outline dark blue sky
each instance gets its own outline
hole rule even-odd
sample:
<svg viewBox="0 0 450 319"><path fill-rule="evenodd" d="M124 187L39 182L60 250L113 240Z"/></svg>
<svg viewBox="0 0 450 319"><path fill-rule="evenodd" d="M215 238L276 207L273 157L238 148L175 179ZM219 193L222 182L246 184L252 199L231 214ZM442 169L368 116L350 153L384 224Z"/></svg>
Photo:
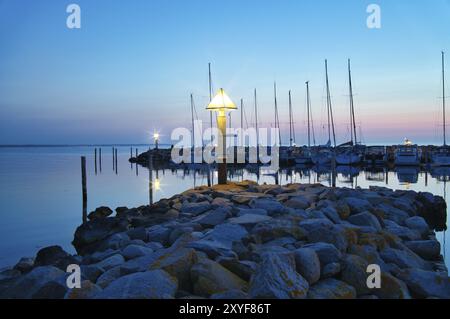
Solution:
<svg viewBox="0 0 450 319"><path fill-rule="evenodd" d="M449 0L329 1L195 0L74 0L70 1L54 0L25 1L21 0L0 0L0 144L131 143L148 142L151 131L159 130L166 142L173 127L190 127L189 94L193 92L200 117L207 120L209 116L204 109L207 103L208 87L207 63L212 62L214 88L223 87L236 103L242 96L248 105L247 114L251 119L252 90L256 87L260 93L261 126L270 127L273 117L273 80L278 82L280 113L285 142L288 123L287 92L292 89L298 142L305 143L305 80L311 81L311 92L318 139L325 140L322 124L326 118L324 99L324 59L328 57L332 93L335 107L338 141L348 140L348 85L346 69L347 57L352 59L357 120L367 143L387 142L396 143L407 137L419 142L440 142L440 51L447 50L450 65L450 4ZM66 27L66 6L75 2L81 6L81 30L71 30ZM366 8L372 2L381 6L382 29L368 29Z"/></svg>

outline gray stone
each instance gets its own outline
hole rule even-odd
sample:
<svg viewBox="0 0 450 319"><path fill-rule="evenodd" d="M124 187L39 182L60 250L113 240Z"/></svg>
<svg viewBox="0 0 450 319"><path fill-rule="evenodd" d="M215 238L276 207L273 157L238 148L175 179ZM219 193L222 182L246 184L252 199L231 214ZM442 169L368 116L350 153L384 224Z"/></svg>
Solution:
<svg viewBox="0 0 450 319"><path fill-rule="evenodd" d="M400 280L388 273L382 271L381 278L381 287L378 289L373 289L373 294L377 296L378 298L383 299L412 299L406 284Z"/></svg>
<svg viewBox="0 0 450 319"><path fill-rule="evenodd" d="M148 239L147 232L145 228L146 227L137 227L139 228L134 228L128 231L127 230L127 234L131 240L139 239L140 240L145 241Z"/></svg>
<svg viewBox="0 0 450 319"><path fill-rule="evenodd" d="M335 279L329 278L320 281L311 287L310 288L308 294L308 299L356 299L356 292L355 288L342 281L337 280Z"/></svg>
<svg viewBox="0 0 450 319"><path fill-rule="evenodd" d="M309 200L306 197L302 196L294 196L296 197L292 197L284 203L285 206L296 209L307 209L311 204Z"/></svg>
<svg viewBox="0 0 450 319"><path fill-rule="evenodd" d="M343 258L342 263L341 280L354 287L358 295L362 295L370 293L370 289L368 287L366 282L367 280L368 274L367 272L368 262L362 258L358 256L349 254Z"/></svg>
<svg viewBox="0 0 450 319"><path fill-rule="evenodd" d="M96 299L168 299L174 297L178 285L176 280L164 271L160 270L151 270L153 271L141 272L127 275L114 281L106 288L103 291L96 295Z"/></svg>
<svg viewBox="0 0 450 319"><path fill-rule="evenodd" d="M322 268L321 275L321 279L324 279L333 277L337 275L341 272L341 264L336 262L334 262L332 263L327 264Z"/></svg>
<svg viewBox="0 0 450 319"><path fill-rule="evenodd" d="M251 298L264 299L305 299L309 286L308 282L299 274L295 271L295 261L292 255L268 253L263 255L261 263L251 280L249 294Z"/></svg>
<svg viewBox="0 0 450 319"><path fill-rule="evenodd" d="M348 219L349 222L355 225L362 226L367 226L374 227L377 231L381 231L383 229L382 228L377 218L372 214L368 212L362 212L362 213L351 215Z"/></svg>
<svg viewBox="0 0 450 319"><path fill-rule="evenodd" d="M427 270L430 269L430 265L425 261L411 251L407 250L401 250L390 248L385 248L380 254L382 259L387 263L392 263L396 265L402 269L410 268Z"/></svg>
<svg viewBox="0 0 450 319"><path fill-rule="evenodd" d="M420 269L409 269L404 271L399 274L399 278L405 282L413 295L420 298L426 298L433 297L445 299L450 299L450 278L445 274L422 270Z"/></svg>
<svg viewBox="0 0 450 319"><path fill-rule="evenodd" d="M96 285L97 285L102 288L106 288L109 284L117 279L123 275L120 265L115 267L110 269L99 276L96 281Z"/></svg>
<svg viewBox="0 0 450 319"><path fill-rule="evenodd" d="M383 203L379 205L376 207L384 213L385 223L386 221L387 220L391 220L400 225L404 223L406 219L410 217L408 213L404 211L389 205Z"/></svg>
<svg viewBox="0 0 450 319"><path fill-rule="evenodd" d="M284 206L279 202L274 199L266 198L260 198L252 200L249 204L251 208L261 209L265 209L268 213L271 216L284 214L288 212L287 208Z"/></svg>
<svg viewBox="0 0 450 319"><path fill-rule="evenodd" d="M88 214L88 219L91 220L96 219L105 218L111 215L112 215L113 211L108 207L101 206L103 207L99 207L92 212Z"/></svg>
<svg viewBox="0 0 450 319"><path fill-rule="evenodd" d="M81 288L79 288L69 289L66 294L64 298L67 299L91 299L95 297L102 290L98 285L94 284L88 280L86 280L81 282Z"/></svg>
<svg viewBox="0 0 450 319"><path fill-rule="evenodd" d="M53 266L43 266L35 268L28 273L14 280L10 286L0 294L0 298L17 299L30 299L36 297L36 295L43 296L43 290L47 290L49 286L58 282L60 279L65 277L66 273L59 269ZM64 298L65 291L62 291L60 285L56 284L59 288L54 291L54 295L49 297Z"/></svg>
<svg viewBox="0 0 450 319"><path fill-rule="evenodd" d="M120 265L124 263L125 261L122 255L118 254L116 254L103 260L96 264L95 265L102 268L106 271L110 269Z"/></svg>
<svg viewBox="0 0 450 319"><path fill-rule="evenodd" d="M267 216L268 214L267 210L259 208L257 209L250 209L240 208L237 214L238 217L248 214L256 215L260 215Z"/></svg>
<svg viewBox="0 0 450 319"><path fill-rule="evenodd" d="M350 209L352 214L356 214L360 213L364 211L369 211L373 209L372 205L368 200L355 197L348 197L343 199L344 202L348 205Z"/></svg>
<svg viewBox="0 0 450 319"><path fill-rule="evenodd" d="M314 250L309 248L301 248L294 251L295 260L297 272L304 278L307 280L310 285L314 284L316 282L320 279L320 270L321 270L319 258Z"/></svg>
<svg viewBox="0 0 450 319"><path fill-rule="evenodd" d="M428 234L430 230L428 225L424 218L423 218L419 216L415 216L405 220L405 225L409 228L417 231L423 236L427 235Z"/></svg>
<svg viewBox="0 0 450 319"><path fill-rule="evenodd" d="M245 214L245 215L238 217L229 219L229 223L234 224L245 226L252 226L261 222L263 222L268 221L272 219L272 217L261 215L249 214Z"/></svg>
<svg viewBox="0 0 450 319"><path fill-rule="evenodd" d="M26 273L32 270L34 266L34 258L28 257L23 257L25 258L21 258L18 263L13 268L23 273Z"/></svg>
<svg viewBox="0 0 450 319"><path fill-rule="evenodd" d="M211 209L212 205L207 201L203 201L205 202L197 202L193 203L185 202L183 203L181 208L181 212L185 214L190 214L194 216L197 216Z"/></svg>
<svg viewBox="0 0 450 319"><path fill-rule="evenodd" d="M310 248L314 250L318 256L318 257L320 261L321 265L324 265L335 262L339 263L342 257L342 253L333 245L328 243L314 243L312 244L308 244L302 247L303 248Z"/></svg>
<svg viewBox="0 0 450 319"><path fill-rule="evenodd" d="M398 225L397 223L393 221L385 220L385 230L395 235L404 240L420 240L422 236L420 234L417 230L411 229L410 228Z"/></svg>
<svg viewBox="0 0 450 319"><path fill-rule="evenodd" d="M334 225L329 219L325 218L317 218L319 219L312 218L314 219L309 219L301 221L299 225L308 232L310 232L319 229L319 230L324 229L332 229Z"/></svg>
<svg viewBox="0 0 450 319"><path fill-rule="evenodd" d="M420 241L411 241L405 242L405 245L415 253L419 256L427 260L435 260L440 256L441 246L440 248L440 243L436 240L422 240Z"/></svg>
<svg viewBox="0 0 450 319"><path fill-rule="evenodd" d="M82 278L84 278L94 283L96 282L100 275L104 273L105 270L99 266L95 265L81 265L80 268L82 276Z"/></svg>
<svg viewBox="0 0 450 319"><path fill-rule="evenodd" d="M153 250L147 247L139 245L133 244L126 246L122 251L122 254L125 259L128 260L143 256L152 254Z"/></svg>
<svg viewBox="0 0 450 319"><path fill-rule="evenodd" d="M171 229L160 225L156 225L146 229L147 231L147 241L150 242L158 242L165 246L166 245L168 244L171 231Z"/></svg>
<svg viewBox="0 0 450 319"><path fill-rule="evenodd" d="M195 221L197 222L204 227L208 227L207 228L216 226L222 223L228 218L231 213L231 208L229 207L222 207L211 211L204 216L197 220Z"/></svg>
<svg viewBox="0 0 450 319"><path fill-rule="evenodd" d="M197 264L194 265L191 270L191 278L193 286L193 292L200 296L208 296L230 290L247 290L247 283L237 276L222 266L218 263L208 259L200 259Z"/></svg>
<svg viewBox="0 0 450 319"><path fill-rule="evenodd" d="M240 261L234 258L219 257L216 261L223 266L229 270L233 273L237 275L241 278L246 281L250 280L252 275L256 270L257 269L257 265L255 262L251 261Z"/></svg>

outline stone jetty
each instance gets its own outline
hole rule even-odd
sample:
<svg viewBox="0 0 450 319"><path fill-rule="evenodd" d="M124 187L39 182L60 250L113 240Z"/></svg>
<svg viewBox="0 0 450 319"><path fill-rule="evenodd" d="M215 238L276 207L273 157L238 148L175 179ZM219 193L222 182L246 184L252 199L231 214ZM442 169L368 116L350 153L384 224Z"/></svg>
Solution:
<svg viewBox="0 0 450 319"><path fill-rule="evenodd" d="M23 258L13 267L2 271L0 275L0 298L66 298L70 299L179 298L245 299L249 298L290 299L377 299L450 298L450 280L434 230L445 228L446 204L441 197L410 191L394 191L384 188L357 189L329 188L318 184L260 185L249 181L221 186L196 188L149 206L133 208L119 207L114 212L106 207L100 207L89 215L89 220L75 231L73 243L78 255L70 255L58 246L44 248L33 258ZM66 284L67 265L79 264L81 271L81 288L69 289ZM380 288L374 288L366 283L371 274L369 264L379 267Z"/></svg>

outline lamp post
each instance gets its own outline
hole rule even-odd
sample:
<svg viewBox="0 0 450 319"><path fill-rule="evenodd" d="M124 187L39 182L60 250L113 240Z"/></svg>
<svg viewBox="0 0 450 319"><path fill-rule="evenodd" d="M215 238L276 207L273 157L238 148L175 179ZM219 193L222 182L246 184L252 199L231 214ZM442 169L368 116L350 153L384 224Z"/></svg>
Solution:
<svg viewBox="0 0 450 319"><path fill-rule="evenodd" d="M218 168L218 184L223 185L227 184L226 154L226 110L236 110L237 108L235 104L231 100L221 87L216 95L211 101L207 107L207 110L214 111L218 112L217 121L217 125L220 133L220 137L218 143L218 147L220 151L218 157L219 161Z"/></svg>
<svg viewBox="0 0 450 319"><path fill-rule="evenodd" d="M158 149L159 134L158 133L154 133L153 135L155 147L156 150L158 150Z"/></svg>

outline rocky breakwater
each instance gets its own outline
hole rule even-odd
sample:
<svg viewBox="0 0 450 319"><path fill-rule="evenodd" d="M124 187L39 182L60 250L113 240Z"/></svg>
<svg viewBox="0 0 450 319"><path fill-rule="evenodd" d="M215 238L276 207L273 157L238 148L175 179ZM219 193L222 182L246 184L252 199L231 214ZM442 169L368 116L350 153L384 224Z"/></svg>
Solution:
<svg viewBox="0 0 450 319"><path fill-rule="evenodd" d="M272 298L348 299L355 298L450 298L450 280L440 252L440 245L430 224L446 221L446 205L442 198L429 194L410 191L393 191L385 188L357 189L334 189L318 185L293 184L285 186L258 185L248 181L221 186L196 188L149 206L134 208L117 208L114 218L112 210L102 207L89 215L90 221L79 227L76 231L73 243L79 255L70 255L57 246L45 248L34 258L24 258L15 267L3 271L0 276L0 298L213 298L217 299ZM64 282L68 275L65 271L68 264L79 264L81 268L81 289L68 289ZM367 284L367 267L374 264L380 267L381 288L370 289Z"/></svg>

